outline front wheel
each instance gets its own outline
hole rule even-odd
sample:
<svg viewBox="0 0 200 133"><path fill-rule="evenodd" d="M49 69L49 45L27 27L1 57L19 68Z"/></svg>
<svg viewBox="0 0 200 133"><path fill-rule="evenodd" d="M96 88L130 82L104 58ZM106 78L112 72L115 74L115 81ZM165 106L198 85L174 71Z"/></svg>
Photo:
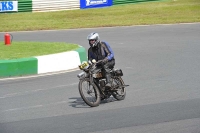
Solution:
<svg viewBox="0 0 200 133"><path fill-rule="evenodd" d="M118 100L124 100L126 95L126 90L124 86L123 87L124 83L124 82L122 78L120 77L118 77L112 80L115 80L113 81L115 85L115 90L112 95L113 95L114 98Z"/></svg>
<svg viewBox="0 0 200 133"><path fill-rule="evenodd" d="M100 92L98 88L94 83L92 84L88 81L90 80L85 79L81 79L79 82L79 92L82 98L86 104L92 107L94 107L99 106L101 98L100 97Z"/></svg>

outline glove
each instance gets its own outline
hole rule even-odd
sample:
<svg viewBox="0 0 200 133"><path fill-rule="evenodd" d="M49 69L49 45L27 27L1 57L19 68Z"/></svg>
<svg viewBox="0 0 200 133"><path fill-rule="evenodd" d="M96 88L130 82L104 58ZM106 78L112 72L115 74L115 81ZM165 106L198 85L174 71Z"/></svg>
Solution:
<svg viewBox="0 0 200 133"><path fill-rule="evenodd" d="M109 61L107 60L109 59L105 58L101 61L105 64Z"/></svg>
<svg viewBox="0 0 200 133"><path fill-rule="evenodd" d="M103 60L100 60L96 62L96 66L101 66L103 62L101 61Z"/></svg>

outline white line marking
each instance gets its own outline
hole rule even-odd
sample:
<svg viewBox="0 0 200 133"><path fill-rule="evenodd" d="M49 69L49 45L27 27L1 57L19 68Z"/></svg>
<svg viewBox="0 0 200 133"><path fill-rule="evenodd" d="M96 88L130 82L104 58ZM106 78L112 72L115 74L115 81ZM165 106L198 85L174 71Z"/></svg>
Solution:
<svg viewBox="0 0 200 133"><path fill-rule="evenodd" d="M60 101L58 102L52 103L43 105L39 105L24 107L18 108L14 108L1 111L1 113L15 111L19 111L31 109L45 107L55 105L64 104L68 102L69 101Z"/></svg>
<svg viewBox="0 0 200 133"><path fill-rule="evenodd" d="M131 69L135 69L132 67L126 67L124 68Z"/></svg>
<svg viewBox="0 0 200 133"><path fill-rule="evenodd" d="M64 87L76 85L79 83L71 83L73 84L66 85L62 85L56 86L52 88L46 89L40 89L28 91L21 92L17 93L13 93L7 94L1 97L0 98L1 99L8 98L12 97L17 96L25 95L38 92L41 91L48 91L54 89L58 89Z"/></svg>

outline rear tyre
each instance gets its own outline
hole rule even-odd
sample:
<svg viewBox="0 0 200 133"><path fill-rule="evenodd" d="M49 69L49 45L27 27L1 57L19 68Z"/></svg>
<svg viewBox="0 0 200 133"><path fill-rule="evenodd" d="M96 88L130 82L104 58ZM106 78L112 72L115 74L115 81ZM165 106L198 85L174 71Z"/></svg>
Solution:
<svg viewBox="0 0 200 133"><path fill-rule="evenodd" d="M120 100L124 100L126 95L126 91L125 87L121 87L124 85L124 82L122 78L120 77L118 77L112 80L115 80L113 81L116 87L114 92L112 94L115 99Z"/></svg>
<svg viewBox="0 0 200 133"><path fill-rule="evenodd" d="M98 87L94 84L90 84L89 80L85 79L81 79L79 82L79 92L82 98L86 104L92 107L100 106L99 105L101 100L100 95L100 93Z"/></svg>

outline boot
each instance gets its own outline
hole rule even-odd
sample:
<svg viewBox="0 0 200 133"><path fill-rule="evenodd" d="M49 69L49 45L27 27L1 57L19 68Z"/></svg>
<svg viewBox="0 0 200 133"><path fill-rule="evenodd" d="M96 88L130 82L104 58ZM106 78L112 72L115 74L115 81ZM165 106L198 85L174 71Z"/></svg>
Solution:
<svg viewBox="0 0 200 133"><path fill-rule="evenodd" d="M106 76L106 83L105 87L110 87L111 89L111 74L110 73L106 73L105 78Z"/></svg>

